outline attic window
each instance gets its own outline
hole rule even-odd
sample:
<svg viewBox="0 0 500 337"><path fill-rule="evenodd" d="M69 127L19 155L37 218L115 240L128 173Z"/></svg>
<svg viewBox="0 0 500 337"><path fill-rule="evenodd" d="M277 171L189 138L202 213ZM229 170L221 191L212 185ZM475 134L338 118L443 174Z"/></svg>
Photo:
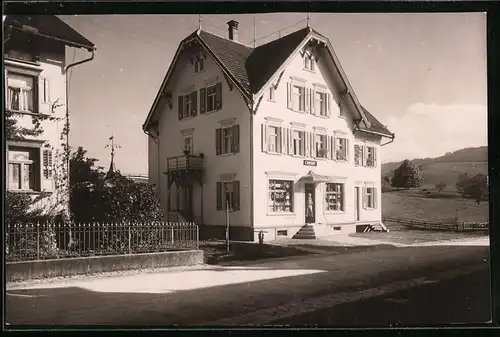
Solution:
<svg viewBox="0 0 500 337"><path fill-rule="evenodd" d="M315 70L315 62L314 58L312 54L306 52L305 54L304 52L304 69L310 71L314 72Z"/></svg>
<svg viewBox="0 0 500 337"><path fill-rule="evenodd" d="M204 60L201 56L200 58L197 58L194 63L194 72L197 73L198 73L204 70Z"/></svg>

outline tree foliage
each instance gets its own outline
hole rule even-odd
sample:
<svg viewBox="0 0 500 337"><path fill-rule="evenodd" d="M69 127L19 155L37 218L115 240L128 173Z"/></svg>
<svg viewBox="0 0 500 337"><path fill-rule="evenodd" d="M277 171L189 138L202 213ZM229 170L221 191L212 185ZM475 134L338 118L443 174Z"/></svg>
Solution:
<svg viewBox="0 0 500 337"><path fill-rule="evenodd" d="M479 173L473 177L468 180L463 195L473 199L479 204L480 202L488 199L488 179L486 175Z"/></svg>
<svg viewBox="0 0 500 337"><path fill-rule="evenodd" d="M382 181L381 185L382 189L382 192L387 192L392 190L393 189L391 184L390 182L390 178L387 176L382 176Z"/></svg>
<svg viewBox="0 0 500 337"><path fill-rule="evenodd" d="M446 188L447 184L443 182L436 184L436 189L439 191L437 192L441 192Z"/></svg>
<svg viewBox="0 0 500 337"><path fill-rule="evenodd" d="M467 172L464 173L459 175L458 179L457 177L456 188L458 192L459 193L465 197L468 197L468 186L469 180L470 180Z"/></svg>
<svg viewBox="0 0 500 337"><path fill-rule="evenodd" d="M81 223L96 222L108 222L163 221L164 217L156 194L150 185L138 183L125 177L119 172L115 172L108 176L103 172L102 167L95 166L97 159L87 157L87 152L80 147L71 157L70 162L71 209L73 221Z"/></svg>
<svg viewBox="0 0 500 337"><path fill-rule="evenodd" d="M423 178L418 167L415 167L410 160L404 160L402 164L394 171L394 175L391 180L391 183L393 187L406 189L418 187L422 185Z"/></svg>

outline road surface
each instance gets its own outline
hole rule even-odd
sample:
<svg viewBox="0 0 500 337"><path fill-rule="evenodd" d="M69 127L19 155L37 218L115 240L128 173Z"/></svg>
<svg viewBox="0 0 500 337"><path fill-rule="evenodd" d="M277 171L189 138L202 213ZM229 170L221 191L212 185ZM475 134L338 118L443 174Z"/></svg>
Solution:
<svg viewBox="0 0 500 337"><path fill-rule="evenodd" d="M287 324L302 316L302 324L311 323L310 314L323 318L310 324L328 324L328 320L335 322L348 321L344 316L320 315L323 309L347 305L366 307L365 299L396 293L412 287L420 287L425 294L425 283L439 282L458 282L459 288L454 288L458 296L468 293L471 299L477 291L479 298L485 298L484 288L479 292L477 285L479 281L464 281L459 277L475 272L483 285L488 283L489 247L479 246L438 246L424 247L390 248L343 255L326 255L290 258L286 260L261 262L239 267L206 267L202 269L109 277L81 278L35 284L22 287L7 285L6 311L7 321L11 326L31 324L42 325L158 325L259 325L280 322ZM434 303L446 308L463 308L473 302L451 301L452 295L438 291L431 292ZM398 311L380 310L369 323L398 322ZM484 317L476 312L469 315L456 316L468 322ZM425 315L411 322L417 324L429 324ZM445 315L435 319L440 324L449 324L449 318ZM417 307L424 304L417 301L422 295L409 300ZM481 311L489 310L489 304L485 301ZM387 306L397 302L381 301ZM401 310L401 323L406 314ZM474 302L475 308L482 305L478 302ZM365 316L359 319L369 320L365 311Z"/></svg>

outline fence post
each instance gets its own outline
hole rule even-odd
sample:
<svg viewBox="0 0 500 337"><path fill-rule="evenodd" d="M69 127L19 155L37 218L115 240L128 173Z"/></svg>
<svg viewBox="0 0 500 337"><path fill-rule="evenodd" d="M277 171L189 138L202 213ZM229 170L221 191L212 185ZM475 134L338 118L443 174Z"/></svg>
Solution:
<svg viewBox="0 0 500 337"><path fill-rule="evenodd" d="M128 226L128 253L131 254L131 225L129 221Z"/></svg>
<svg viewBox="0 0 500 337"><path fill-rule="evenodd" d="M171 224L171 244L174 245L174 224Z"/></svg>
<svg viewBox="0 0 500 337"><path fill-rule="evenodd" d="M199 227L196 225L195 224L196 228L196 248L198 251L199 247Z"/></svg>
<svg viewBox="0 0 500 337"><path fill-rule="evenodd" d="M37 260L41 259L40 258L40 242L39 227L40 225L38 221L37 223Z"/></svg>

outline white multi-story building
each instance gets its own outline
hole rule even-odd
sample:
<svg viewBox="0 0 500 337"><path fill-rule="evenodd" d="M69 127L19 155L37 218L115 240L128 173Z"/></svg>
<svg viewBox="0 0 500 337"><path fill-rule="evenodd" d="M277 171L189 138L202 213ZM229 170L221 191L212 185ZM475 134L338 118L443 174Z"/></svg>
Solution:
<svg viewBox="0 0 500 337"><path fill-rule="evenodd" d="M259 231L265 231L265 239L306 236L303 229L314 230L317 236L358 231L381 223L381 146L394 140L394 135L360 104L328 39L309 27L254 48L237 42L238 23L230 20L227 38L198 29L181 42L142 129L149 135L149 182L156 185L164 210L171 220L183 219L197 222L202 236L224 236L228 207L231 239L255 240Z"/></svg>
<svg viewBox="0 0 500 337"><path fill-rule="evenodd" d="M94 44L88 40L54 15L39 15L29 16L9 15L3 17L4 33L4 106L6 114L18 122L7 136L6 185L9 192L30 194L37 201L34 206L39 207L48 212L68 209L68 194L67 157L64 150L68 138L67 117L67 69L93 59ZM66 63L66 47L87 49L92 54L90 58L70 64ZM44 132L30 134L30 130L39 130Z"/></svg>

